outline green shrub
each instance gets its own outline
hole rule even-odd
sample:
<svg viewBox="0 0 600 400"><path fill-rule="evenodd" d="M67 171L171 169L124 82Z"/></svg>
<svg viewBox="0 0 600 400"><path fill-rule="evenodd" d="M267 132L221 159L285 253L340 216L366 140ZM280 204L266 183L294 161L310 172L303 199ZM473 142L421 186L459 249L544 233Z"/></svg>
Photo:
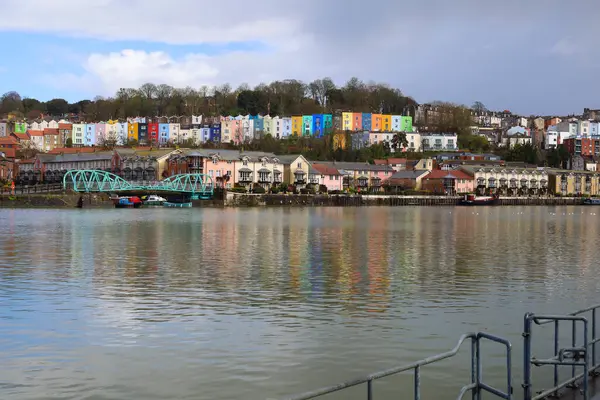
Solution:
<svg viewBox="0 0 600 400"><path fill-rule="evenodd" d="M261 186L255 186L252 191L253 193L258 194L265 194L266 192L266 190Z"/></svg>

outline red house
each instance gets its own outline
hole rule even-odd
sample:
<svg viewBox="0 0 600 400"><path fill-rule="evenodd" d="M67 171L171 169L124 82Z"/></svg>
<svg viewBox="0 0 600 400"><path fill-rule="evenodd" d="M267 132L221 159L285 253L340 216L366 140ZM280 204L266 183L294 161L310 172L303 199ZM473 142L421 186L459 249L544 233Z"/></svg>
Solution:
<svg viewBox="0 0 600 400"><path fill-rule="evenodd" d="M159 140L159 134L158 136L159 128L159 124L157 123L148 123L148 134L149 140L151 144L158 144Z"/></svg>

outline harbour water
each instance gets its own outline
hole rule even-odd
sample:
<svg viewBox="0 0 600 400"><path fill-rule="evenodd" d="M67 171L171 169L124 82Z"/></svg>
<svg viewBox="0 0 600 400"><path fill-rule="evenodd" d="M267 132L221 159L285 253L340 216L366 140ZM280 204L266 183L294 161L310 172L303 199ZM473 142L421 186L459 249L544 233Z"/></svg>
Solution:
<svg viewBox="0 0 600 400"><path fill-rule="evenodd" d="M418 207L89 210L0 210L0 398L7 399L257 399L278 398L416 360L450 349L464 331L485 331L508 338L514 343L516 379L519 375L522 320L524 312L563 313L599 302L600 214L595 208L573 207ZM452 399L468 378L468 346L459 357L422 369L423 398ZM378 380L374 389L377 398L410 398L411 375ZM485 382L500 386L504 380L502 349L486 345ZM364 399L365 387L361 387L327 399ZM517 380L514 392L520 397Z"/></svg>

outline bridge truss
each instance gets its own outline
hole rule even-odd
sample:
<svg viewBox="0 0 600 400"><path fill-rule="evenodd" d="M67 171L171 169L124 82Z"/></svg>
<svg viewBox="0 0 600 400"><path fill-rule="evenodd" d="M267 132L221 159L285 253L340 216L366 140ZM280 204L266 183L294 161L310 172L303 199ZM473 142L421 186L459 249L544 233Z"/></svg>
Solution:
<svg viewBox="0 0 600 400"><path fill-rule="evenodd" d="M63 180L63 190L71 189L77 192L83 192L87 193L96 192L113 192L143 190L148 191L166 191L171 192L184 193L200 197L212 197L214 189L214 185L212 177L201 173L181 174L169 177L162 181L159 181L145 185L134 182L127 181L121 177L110 172L99 170L72 170L65 173Z"/></svg>

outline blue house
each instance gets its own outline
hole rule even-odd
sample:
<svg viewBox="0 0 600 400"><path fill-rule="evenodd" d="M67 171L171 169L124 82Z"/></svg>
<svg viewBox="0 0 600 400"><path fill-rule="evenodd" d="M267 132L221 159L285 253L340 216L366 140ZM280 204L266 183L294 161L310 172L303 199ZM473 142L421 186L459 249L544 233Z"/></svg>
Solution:
<svg viewBox="0 0 600 400"><path fill-rule="evenodd" d="M206 124L205 124L201 126L200 131L200 141L203 143L209 142L211 140L210 131L211 133L210 125Z"/></svg>
<svg viewBox="0 0 600 400"><path fill-rule="evenodd" d="M362 113L362 126L363 130L367 131L371 131L372 127L372 117L371 113Z"/></svg>
<svg viewBox="0 0 600 400"><path fill-rule="evenodd" d="M325 133L324 126L324 121L323 114L313 114L312 119L312 135L315 137L323 137L324 133Z"/></svg>
<svg viewBox="0 0 600 400"><path fill-rule="evenodd" d="M92 123L93 124L86 124L85 127L85 132L83 140L83 145L86 146L92 146L97 144L96 135L96 125Z"/></svg>
<svg viewBox="0 0 600 400"><path fill-rule="evenodd" d="M169 127L170 127L169 123L160 123L159 126L159 133L158 131L159 137L159 143L162 145L167 144L169 140Z"/></svg>
<svg viewBox="0 0 600 400"><path fill-rule="evenodd" d="M138 126L138 142L141 143L147 143L149 142L148 131L148 124L146 123L139 123Z"/></svg>
<svg viewBox="0 0 600 400"><path fill-rule="evenodd" d="M257 115L255 116L251 116L251 118L254 122L254 131L260 131L260 132L264 131L264 120L261 115Z"/></svg>
<svg viewBox="0 0 600 400"><path fill-rule="evenodd" d="M212 124L210 127L210 140L214 142L221 142L221 124L219 123L215 123L217 124Z"/></svg>

